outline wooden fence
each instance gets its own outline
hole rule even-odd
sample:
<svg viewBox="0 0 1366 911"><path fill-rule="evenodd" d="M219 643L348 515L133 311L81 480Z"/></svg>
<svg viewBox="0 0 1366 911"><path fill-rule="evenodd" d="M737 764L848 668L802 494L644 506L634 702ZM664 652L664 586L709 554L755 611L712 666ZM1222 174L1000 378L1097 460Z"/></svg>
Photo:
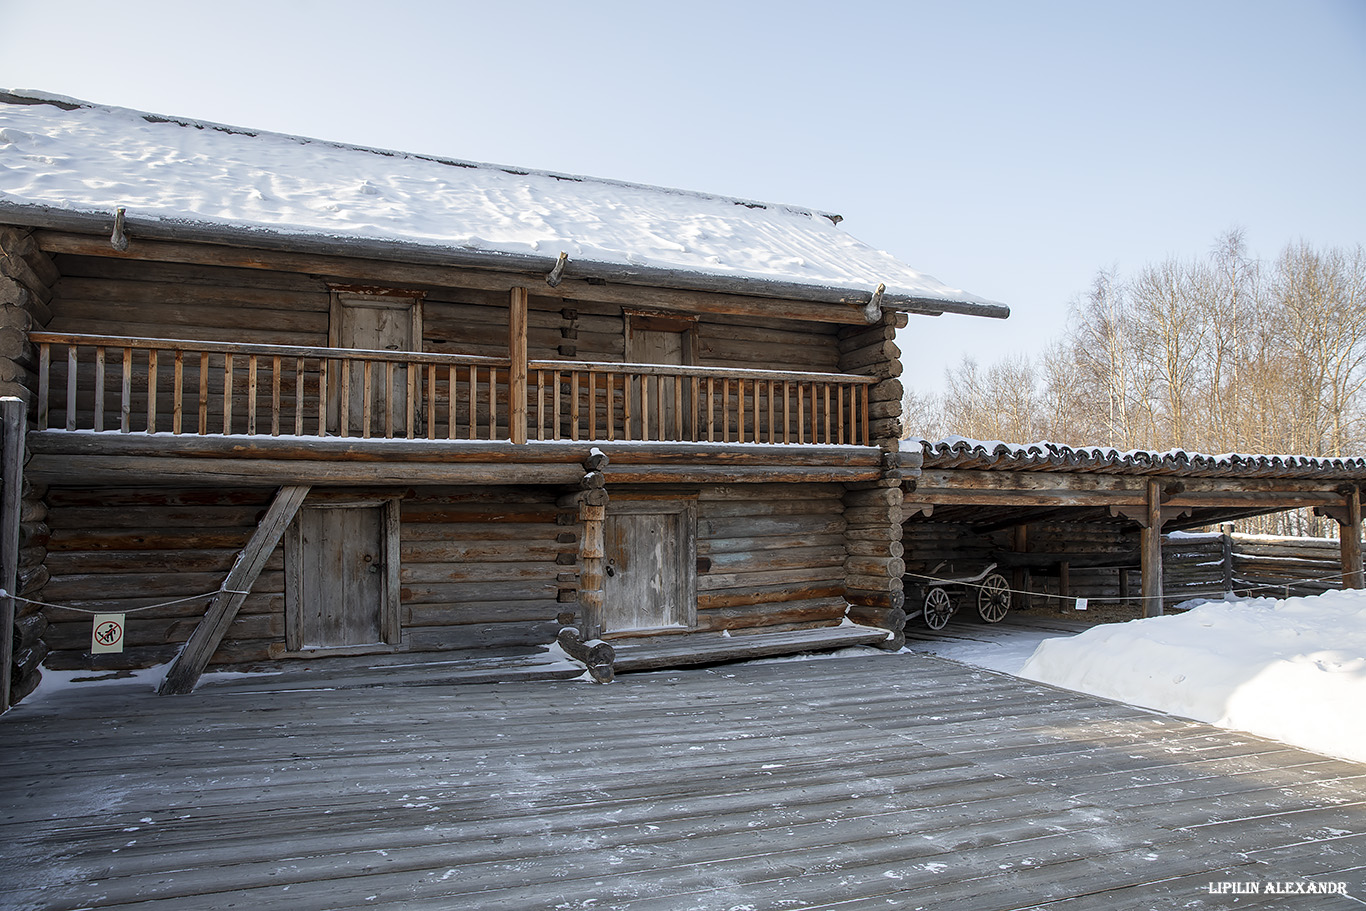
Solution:
<svg viewBox="0 0 1366 911"><path fill-rule="evenodd" d="M475 356L32 333L40 364L36 429L212 435L278 435L421 439L695 441L735 443L869 445L869 377L830 374L564 361L531 361L523 378L510 359ZM520 396L526 408L513 409Z"/></svg>
<svg viewBox="0 0 1366 911"><path fill-rule="evenodd" d="M1164 595L1168 605L1199 597L1216 598L1229 591L1248 596L1284 597L1317 594L1342 588L1341 552L1338 540L1316 538L1291 538L1233 534L1169 535L1163 542Z"/></svg>

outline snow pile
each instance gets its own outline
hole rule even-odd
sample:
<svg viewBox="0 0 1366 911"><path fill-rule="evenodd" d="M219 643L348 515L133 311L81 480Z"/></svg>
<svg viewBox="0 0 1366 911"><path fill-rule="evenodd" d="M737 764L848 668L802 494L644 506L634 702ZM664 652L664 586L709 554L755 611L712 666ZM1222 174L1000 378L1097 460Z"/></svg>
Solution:
<svg viewBox="0 0 1366 911"><path fill-rule="evenodd" d="M1312 597L1209 602L1183 614L1097 627L1072 638L1043 641L1019 673L1025 678L1256 734L1330 755L1366 762L1366 591L1344 591Z"/></svg>
<svg viewBox="0 0 1366 911"><path fill-rule="evenodd" d="M489 254L557 256L627 268L647 268L773 280L871 292L882 282L890 294L974 304L987 302L915 270L837 228L838 217L799 208L621 182L403 153L185 120L26 92L23 98L47 103L0 103L0 204L45 207L112 216L116 206L126 206L130 217L267 229L281 233L403 242Z"/></svg>

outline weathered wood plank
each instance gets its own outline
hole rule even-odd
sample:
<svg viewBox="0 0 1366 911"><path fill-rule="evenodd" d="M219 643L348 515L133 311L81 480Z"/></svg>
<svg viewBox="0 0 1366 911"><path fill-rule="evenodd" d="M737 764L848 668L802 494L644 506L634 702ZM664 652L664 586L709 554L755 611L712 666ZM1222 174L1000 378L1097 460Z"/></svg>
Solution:
<svg viewBox="0 0 1366 911"><path fill-rule="evenodd" d="M191 691L226 633L243 601L271 553L278 545L286 529L297 513L309 491L307 486L292 486L281 489L207 610L204 619L173 662L159 690L160 694L184 694Z"/></svg>

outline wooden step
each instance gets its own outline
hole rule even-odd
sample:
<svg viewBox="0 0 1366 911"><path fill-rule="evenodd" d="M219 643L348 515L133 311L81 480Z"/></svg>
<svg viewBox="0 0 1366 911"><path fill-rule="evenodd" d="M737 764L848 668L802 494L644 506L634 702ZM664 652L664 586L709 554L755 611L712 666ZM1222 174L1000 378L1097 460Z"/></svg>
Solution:
<svg viewBox="0 0 1366 911"><path fill-rule="evenodd" d="M695 633L642 638L614 639L612 643L616 656L613 667L617 673L718 663L830 650L859 645L870 645L884 641L887 635L885 630L855 625L727 636L717 633Z"/></svg>
<svg viewBox="0 0 1366 911"><path fill-rule="evenodd" d="M578 677L584 673L583 666L557 655L542 652L535 655L495 655L451 660L438 654L417 654L384 656L379 660L329 659L295 663L283 669L263 668L253 673L224 674L219 680L212 670L202 677L202 686L246 688L256 691L277 691L314 688L343 689L379 686L421 686L564 679Z"/></svg>

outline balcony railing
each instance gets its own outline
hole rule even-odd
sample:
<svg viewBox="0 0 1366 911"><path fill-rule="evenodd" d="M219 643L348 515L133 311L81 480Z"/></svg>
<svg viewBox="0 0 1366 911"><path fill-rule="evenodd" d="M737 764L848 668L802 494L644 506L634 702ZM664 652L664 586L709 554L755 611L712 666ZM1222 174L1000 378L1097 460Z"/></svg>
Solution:
<svg viewBox="0 0 1366 911"><path fill-rule="evenodd" d="M283 435L379 439L645 441L868 445L870 378L835 374L567 361L530 361L524 381L509 358L46 333L31 334L39 359L37 428L132 433Z"/></svg>

